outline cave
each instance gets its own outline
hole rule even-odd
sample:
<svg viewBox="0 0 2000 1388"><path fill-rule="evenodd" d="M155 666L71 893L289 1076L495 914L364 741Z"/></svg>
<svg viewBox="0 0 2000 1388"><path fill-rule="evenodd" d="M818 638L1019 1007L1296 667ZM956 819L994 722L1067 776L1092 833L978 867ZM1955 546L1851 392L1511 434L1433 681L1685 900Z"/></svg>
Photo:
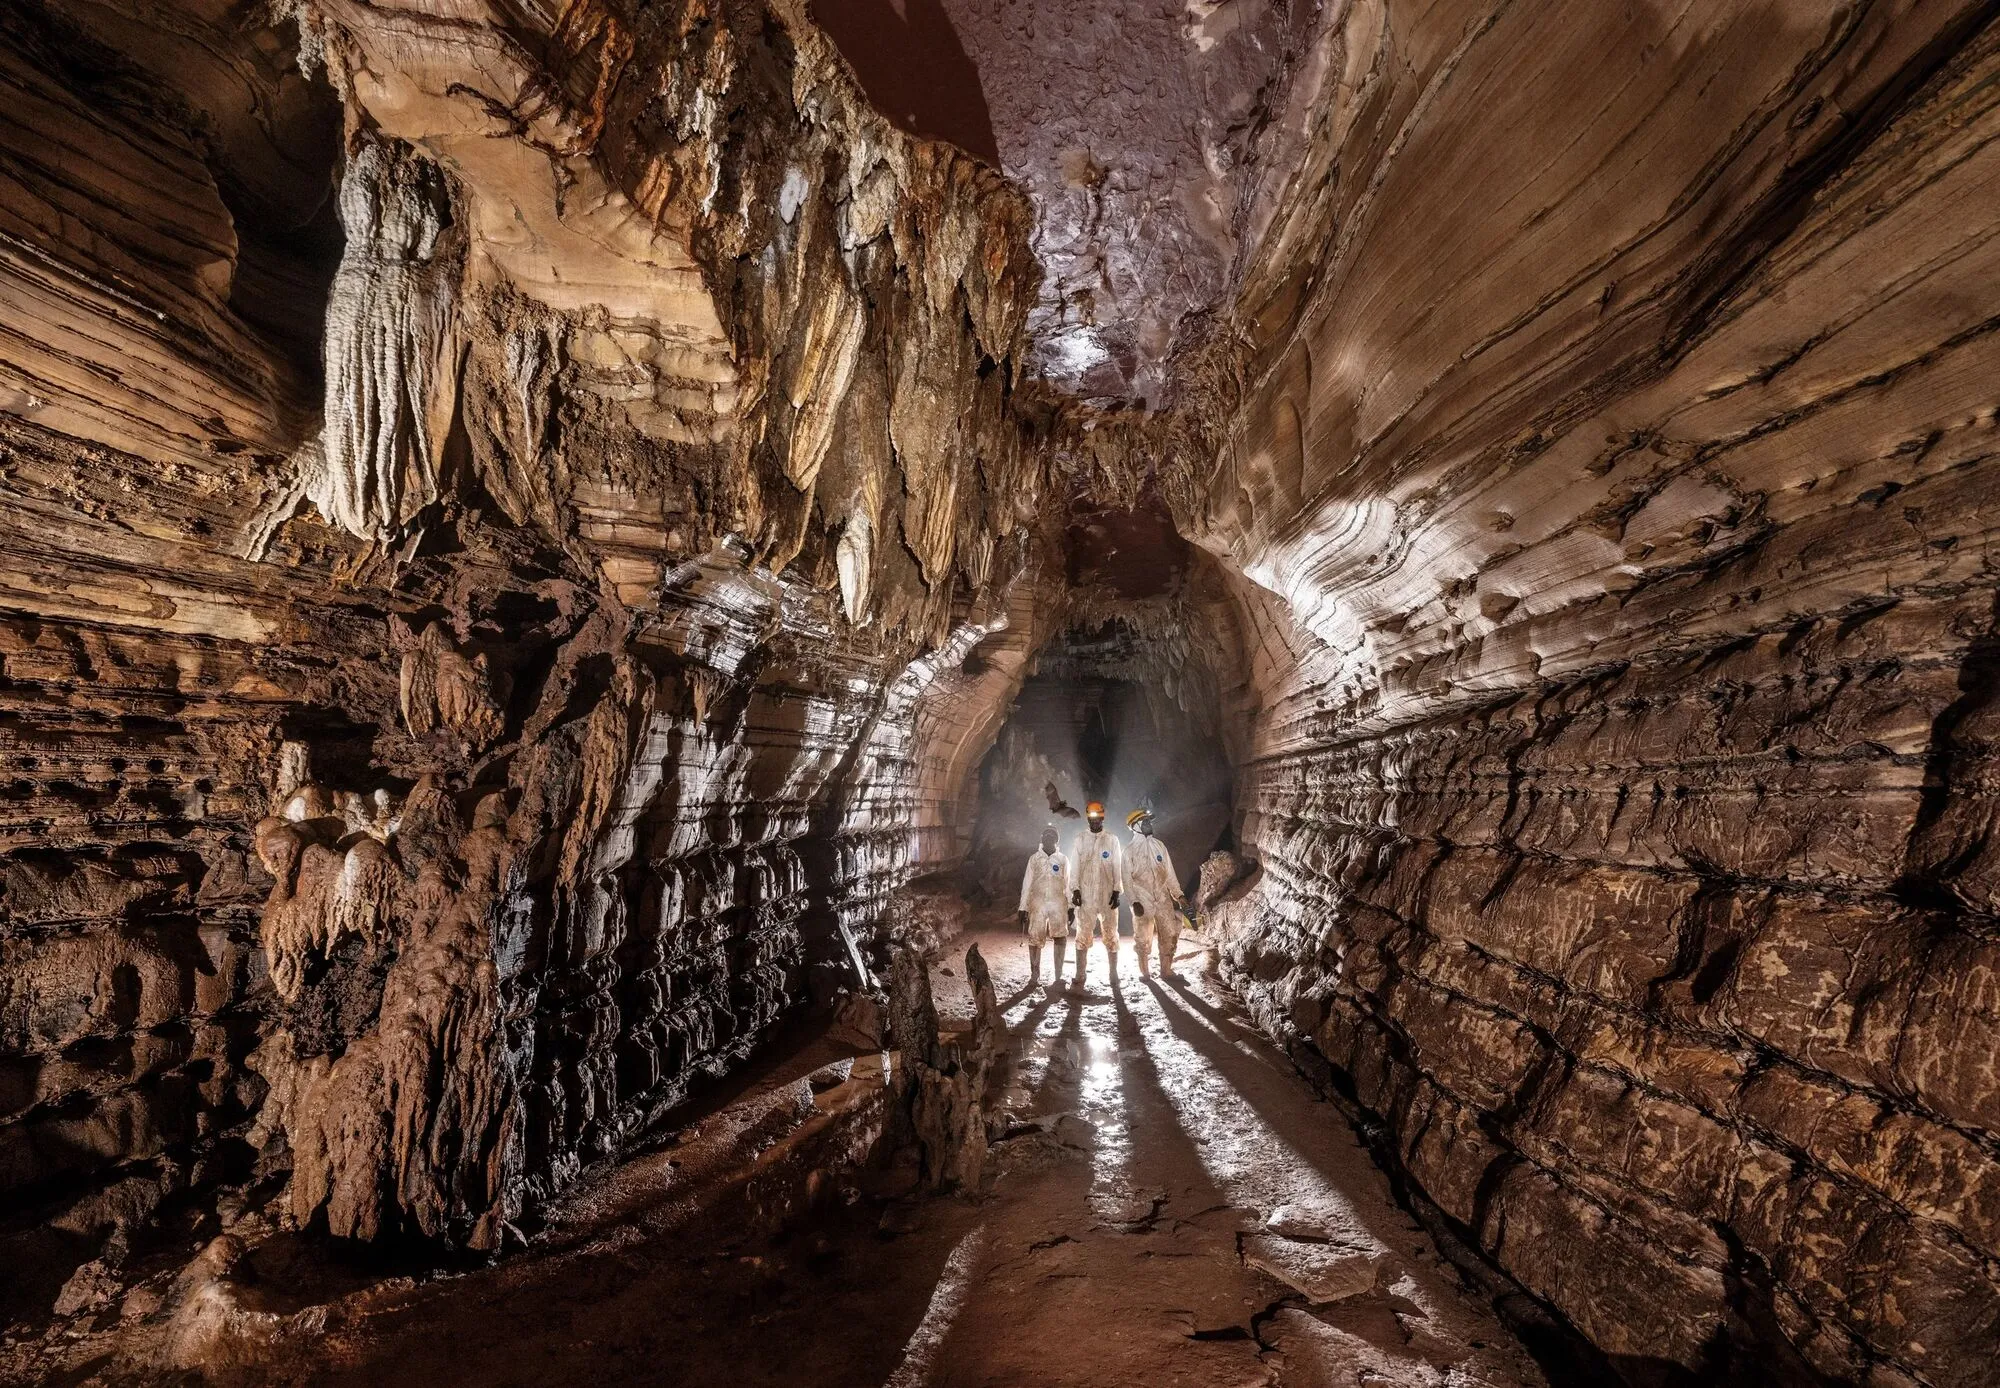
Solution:
<svg viewBox="0 0 2000 1388"><path fill-rule="evenodd" d="M1560 5L1551 0L275 0L13 0L0 26L0 1382L62 1384L1276 1385L1977 1388L2000 1349L2000 7L1961 0Z"/></svg>

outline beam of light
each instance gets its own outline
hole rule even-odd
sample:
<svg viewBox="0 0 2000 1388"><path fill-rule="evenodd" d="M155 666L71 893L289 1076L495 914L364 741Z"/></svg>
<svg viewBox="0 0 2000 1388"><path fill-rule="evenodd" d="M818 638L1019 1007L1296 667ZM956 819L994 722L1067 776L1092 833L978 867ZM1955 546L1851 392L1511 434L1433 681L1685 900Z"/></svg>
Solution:
<svg viewBox="0 0 2000 1388"><path fill-rule="evenodd" d="M924 1388L932 1381L945 1341L968 1299L973 1275L985 1247L986 1235L983 1224L965 1235L953 1249L946 1262L922 1320L911 1335L898 1366L885 1382L884 1388Z"/></svg>
<svg viewBox="0 0 2000 1388"><path fill-rule="evenodd" d="M1192 1143L1207 1174L1232 1205L1268 1216L1280 1205L1298 1206L1324 1222L1328 1234L1386 1251L1390 1245L1378 1228L1383 1211L1359 1204L1341 1190L1336 1169L1346 1161L1365 1174L1372 1166L1364 1151L1339 1140L1333 1127L1309 1140L1318 1153L1305 1151L1277 1130L1256 1105L1257 1091L1285 1091L1298 1080L1253 1042L1225 1031L1193 997L1214 1006L1213 995L1162 987L1154 992L1163 1020L1172 1008L1182 1025L1197 1029L1241 1058L1243 1068L1230 1075L1168 1024L1165 1035L1149 1029L1146 1040L1175 1120ZM1432 1322L1447 1326L1450 1309L1436 1293L1405 1270L1383 1289L1412 1303Z"/></svg>
<svg viewBox="0 0 2000 1388"><path fill-rule="evenodd" d="M1113 1223L1131 1216L1126 1212L1134 1194L1130 1177L1132 1150L1132 1123L1116 1042L1109 1036L1093 1033L1082 1038L1079 1107L1096 1128L1096 1143L1092 1161L1091 1208L1098 1219Z"/></svg>

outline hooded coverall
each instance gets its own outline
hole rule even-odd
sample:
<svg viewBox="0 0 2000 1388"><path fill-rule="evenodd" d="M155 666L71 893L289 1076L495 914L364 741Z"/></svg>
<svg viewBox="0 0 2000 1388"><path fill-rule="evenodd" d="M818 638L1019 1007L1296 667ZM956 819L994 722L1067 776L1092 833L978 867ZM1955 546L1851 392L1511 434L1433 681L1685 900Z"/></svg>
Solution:
<svg viewBox="0 0 2000 1388"><path fill-rule="evenodd" d="M1069 859L1059 850L1051 855L1038 849L1029 859L1024 873L1018 910L1028 914L1027 932L1030 945L1038 949L1052 938L1064 939L1072 889L1072 876Z"/></svg>
<svg viewBox="0 0 2000 1388"><path fill-rule="evenodd" d="M1141 970L1146 970L1155 936L1160 942L1162 969L1171 971L1178 947L1182 919L1176 905L1185 900L1166 845L1155 836L1136 834L1127 849L1126 887L1134 908L1135 946Z"/></svg>
<svg viewBox="0 0 2000 1388"><path fill-rule="evenodd" d="M1080 962L1091 941L1093 928L1100 926L1108 948L1115 956L1119 910L1110 903L1111 894L1124 890L1123 845L1109 829L1093 831L1086 828L1077 835L1070 854L1075 890L1082 896L1075 923Z"/></svg>

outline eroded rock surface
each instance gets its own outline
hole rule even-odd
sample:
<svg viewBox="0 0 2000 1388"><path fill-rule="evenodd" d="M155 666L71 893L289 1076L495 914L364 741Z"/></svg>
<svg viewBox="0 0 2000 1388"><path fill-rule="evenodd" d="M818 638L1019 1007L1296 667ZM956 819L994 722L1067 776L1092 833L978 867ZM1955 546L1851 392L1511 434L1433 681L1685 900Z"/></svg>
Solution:
<svg viewBox="0 0 2000 1388"><path fill-rule="evenodd" d="M1583 7L1511 2L1062 6L909 0L903 28L943 23L980 80L990 138L870 104L871 81L798 0L566 4L29 0L0 13L0 1183L0 1252L33 1314L154 1315L122 1274L157 1229L224 1257L223 1225L487 1252L818 1003L876 1048L875 992L899 947L935 948L963 927L962 888L1009 894L1040 826L1096 794L1155 808L1225 977L1297 1064L1339 1096L1422 1211L1637 1380L1980 1384L2000 1346L2000 995L1996 977L1994 419L2000 29L1967 0ZM1391 1318L1345 1242L1298 1216L1228 1234L1318 1305ZM931 1030L933 1183L973 1185L988 1041ZM1267 1351L1334 1344L1354 1373L1388 1373L1363 1321L1287 1306L1254 1328ZM1043 1137L1109 1159L1121 1137L1106 1113L1051 1117ZM1150 1226L1151 1186L1105 1192L1107 1224Z"/></svg>
<svg viewBox="0 0 2000 1388"><path fill-rule="evenodd" d="M274 30L195 6L173 24L209 65L183 71L144 52L146 13L61 3L10 12L5 60L32 74L8 85L10 345L5 358L5 712L11 796L3 873L9 1063L4 1180L16 1192L139 1173L156 1194L238 1173L288 1170L291 1218L354 1239L401 1233L492 1249L506 1223L748 1051L779 1016L846 980L890 892L953 846L951 765L918 758L983 732L957 664L1039 604L1036 425L1011 405L1035 278L1021 197L966 156L904 137L866 107L820 34L793 11L573 9L538 33L495 11L340 3L294 7ZM243 307L251 201L296 225L334 218L345 244L324 268L322 382L295 368L291 344ZM65 161L41 160L36 138L67 140ZM272 165L258 138L313 166Z"/></svg>
<svg viewBox="0 0 2000 1388"><path fill-rule="evenodd" d="M1589 84L1592 115L1566 143L1535 136L1553 81L1667 22L1653 11L1455 10L1452 23L1412 25L1397 6L1350 9L1344 93L1326 112L1329 248L1259 359L1248 403L1189 519L1205 545L1236 558L1260 701L1256 753L1238 791L1255 886L1218 910L1228 973L1297 1058L1378 1115L1409 1178L1509 1270L1615 1357L1717 1376L1743 1338L1787 1343L1837 1381L1982 1383L2000 1330L1999 1232L1977 1193L1997 1176L1989 1083L1987 740L1993 614L1989 357L1993 38L1969 9L1688 11L1629 84ZM1705 75L1735 61L1725 99Z"/></svg>

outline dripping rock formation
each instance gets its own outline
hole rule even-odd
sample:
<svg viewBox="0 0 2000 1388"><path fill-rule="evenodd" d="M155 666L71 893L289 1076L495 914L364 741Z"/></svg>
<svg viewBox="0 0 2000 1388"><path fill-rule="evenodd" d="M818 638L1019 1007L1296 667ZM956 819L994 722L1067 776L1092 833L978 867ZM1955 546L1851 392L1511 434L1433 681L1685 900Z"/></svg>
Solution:
<svg viewBox="0 0 2000 1388"><path fill-rule="evenodd" d="M145 1372L222 1371L228 1337L322 1335L335 1292L280 1310L275 1271L356 1247L433 1270L541 1258L576 1202L752 1160L788 1121L773 1055L816 1057L782 1175L750 1186L790 1237L829 1208L886 1202L884 1238L943 1188L999 1211L940 1255L895 1382L1003 1382L937 1348L1049 1169L1091 1162L1093 1230L1223 1241L1231 1271L1291 1287L1245 1324L1193 1317L1160 1359L1100 1360L1077 1382L1150 1382L1242 1352L1256 1382L1444 1382L1494 1335L1522 1343L1462 1371L1534 1381L1966 1388L1991 1381L2000 1316L2000 17L1974 0L1561 5L1549 0L1125 0L1089 7L1030 0L282 0L20 0L0 12L0 1236L10 1374L84 1335L153 1335ZM1090 799L1155 811L1223 997L1093 972L1065 1022L988 933L966 958L953 937L1010 920L1025 855ZM1305 1152L1358 1134L1424 1238L1488 1304L1462 1321L1387 1236L1301 1219L1277 1176L1168 1157L1141 1129L1259 1106ZM659 1143L735 1095L774 1127L669 1179ZM1369 1317L1427 1365L1311 1367ZM931 1004L926 967L973 971L964 1027ZM1188 1192L1210 1190L1259 1217L1223 1231ZM1327 1102L1275 1089L1266 1044ZM1133 1088L1113 1116L1096 1063Z"/></svg>

